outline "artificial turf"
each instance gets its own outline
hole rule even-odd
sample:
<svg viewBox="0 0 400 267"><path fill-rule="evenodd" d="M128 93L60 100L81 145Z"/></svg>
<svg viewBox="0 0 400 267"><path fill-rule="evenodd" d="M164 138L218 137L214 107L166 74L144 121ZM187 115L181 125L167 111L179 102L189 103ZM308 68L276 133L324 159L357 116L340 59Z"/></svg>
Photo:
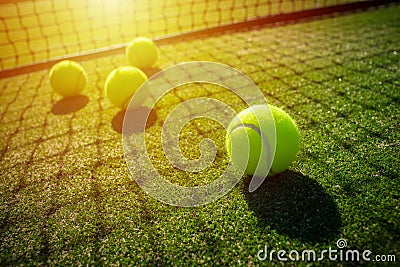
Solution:
<svg viewBox="0 0 400 267"><path fill-rule="evenodd" d="M1 125L0 152L0 265L197 265L255 265L272 264L257 260L257 252L266 245L270 249L297 250L312 249L319 251L336 246L336 239L345 238L350 249L371 250L374 254L393 254L400 261L400 185L399 181L400 151L399 117L400 7L393 6L360 13L286 25L248 29L160 46L159 69L164 69L177 63L196 60L208 60L227 64L243 72L256 82L270 103L282 107L295 119L301 131L301 149L296 160L288 171L270 178L254 193L247 192L250 177L244 177L231 192L217 201L201 207L185 208L166 205L150 197L136 185L124 161L121 131L122 114L104 98L103 86L108 73L117 67L127 64L124 55L97 58L80 62L88 73L89 85L79 98L63 100L50 89L47 70L6 78L0 81ZM182 185L200 185L216 178L228 163L223 128L214 122L202 119L191 122L182 130L181 145L184 155L190 158L198 158L197 144L205 137L213 139L219 149L216 160L209 168L198 174L187 174L174 168L163 155L160 139L162 124L169 112L181 102L199 96L214 97L227 103L237 110L244 109L243 103L222 88L184 86L175 89L157 103L155 120L146 131L147 143L155 168L169 180ZM347 265L347 262L323 260L316 265ZM307 262L287 262L301 265Z"/></svg>

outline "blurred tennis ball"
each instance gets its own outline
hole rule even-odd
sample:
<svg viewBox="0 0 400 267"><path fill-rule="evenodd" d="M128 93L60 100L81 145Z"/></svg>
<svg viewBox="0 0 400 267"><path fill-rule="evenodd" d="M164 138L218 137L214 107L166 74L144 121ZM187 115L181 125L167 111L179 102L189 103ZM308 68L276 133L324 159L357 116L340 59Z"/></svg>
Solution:
<svg viewBox="0 0 400 267"><path fill-rule="evenodd" d="M147 80L147 76L139 69L135 67L129 66L123 66L125 67L120 67L112 71L108 76L105 83L105 92L107 97L113 105L119 108L123 109L127 109L131 99L140 86ZM149 94L141 92L140 99L137 103L143 103Z"/></svg>
<svg viewBox="0 0 400 267"><path fill-rule="evenodd" d="M287 169L296 156L299 149L300 135L298 128L294 121L284 110L272 105L256 105L246 109L241 112L233 119L228 128L228 132L226 138L226 142L228 154L234 164L245 172L246 174L260 177L265 176L271 159L270 149L274 142L276 143L275 152L270 170L268 175L273 175L282 172ZM276 134L275 141L271 131L270 131L275 123ZM260 129L268 129L266 132Z"/></svg>
<svg viewBox="0 0 400 267"><path fill-rule="evenodd" d="M154 65L157 60L158 56L157 48L155 44L151 39L144 37L137 37L126 47L126 51L125 53L129 63L133 66L141 69L145 69L150 68Z"/></svg>
<svg viewBox="0 0 400 267"><path fill-rule="evenodd" d="M87 75L85 71L81 65L74 61L68 60L64 60L55 64L51 69L49 74L50 80L50 84L54 91L63 96L66 97L76 96L80 94L82 90L86 87L87 81Z"/></svg>

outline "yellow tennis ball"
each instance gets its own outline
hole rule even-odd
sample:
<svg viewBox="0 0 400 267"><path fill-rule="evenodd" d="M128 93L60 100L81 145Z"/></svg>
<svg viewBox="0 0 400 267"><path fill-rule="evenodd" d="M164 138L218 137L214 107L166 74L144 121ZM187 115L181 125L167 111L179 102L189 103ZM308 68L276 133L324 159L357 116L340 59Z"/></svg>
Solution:
<svg viewBox="0 0 400 267"><path fill-rule="evenodd" d="M147 76L139 69L135 67L129 66L123 66L125 67L120 67L112 71L108 76L105 83L105 92L107 97L112 104L117 107L123 109L127 109L128 106L132 97L140 86L147 80ZM143 103L147 96L146 94L140 94L141 99L136 103Z"/></svg>
<svg viewBox="0 0 400 267"><path fill-rule="evenodd" d="M158 56L157 48L155 44L151 39L144 37L136 37L126 48L126 56L130 64L141 69L151 68L157 60Z"/></svg>
<svg viewBox="0 0 400 267"><path fill-rule="evenodd" d="M81 65L74 61L68 60L63 60L54 65L51 69L49 74L50 80L50 84L54 91L61 95L65 97L77 96L86 87L87 81L87 75L85 71Z"/></svg>
<svg viewBox="0 0 400 267"><path fill-rule="evenodd" d="M283 110L273 105L255 105L244 110L237 115L232 121L228 127L228 132L226 136L226 142L228 154L234 164L244 171L247 175L262 176L266 175L267 169L269 165L271 166L268 175L273 175L282 172L287 169L296 156L299 149L300 139L300 134L297 126L293 119ZM272 165L269 164L273 155L269 155L270 148L275 145L275 152L273 159ZM275 125L276 136L273 136L271 129Z"/></svg>

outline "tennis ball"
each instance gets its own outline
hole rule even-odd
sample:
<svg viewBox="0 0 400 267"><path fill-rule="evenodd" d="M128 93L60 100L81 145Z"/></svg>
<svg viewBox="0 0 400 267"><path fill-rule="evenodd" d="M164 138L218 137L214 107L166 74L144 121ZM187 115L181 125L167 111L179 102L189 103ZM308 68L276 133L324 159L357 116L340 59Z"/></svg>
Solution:
<svg viewBox="0 0 400 267"><path fill-rule="evenodd" d="M127 109L128 106L132 97L140 86L147 80L147 76L139 69L135 67L129 66L123 66L125 67L120 67L112 71L108 76L105 83L105 92L107 97L113 105L122 109ZM142 93L140 96L142 98L136 103L143 103L147 96L147 95Z"/></svg>
<svg viewBox="0 0 400 267"><path fill-rule="evenodd" d="M245 172L246 174L264 178L270 164L269 176L279 173L287 169L296 156L299 149L300 138L300 134L297 126L293 120L284 110L272 105L255 105L244 110L237 115L230 123L226 137L226 142L228 154L234 164ZM273 145L276 144L274 156L273 154ZM275 124L276 135L273 133ZM273 156L273 162L271 162Z"/></svg>
<svg viewBox="0 0 400 267"><path fill-rule="evenodd" d="M87 75L85 71L81 65L74 61L68 60L64 60L55 64L51 69L49 74L50 80L50 84L54 91L61 95L65 97L77 96L86 87L87 81Z"/></svg>
<svg viewBox="0 0 400 267"><path fill-rule="evenodd" d="M158 56L157 48L155 44L151 39L144 37L137 37L126 47L126 51L125 53L129 63L133 66L143 69L150 68L154 65L157 60Z"/></svg>

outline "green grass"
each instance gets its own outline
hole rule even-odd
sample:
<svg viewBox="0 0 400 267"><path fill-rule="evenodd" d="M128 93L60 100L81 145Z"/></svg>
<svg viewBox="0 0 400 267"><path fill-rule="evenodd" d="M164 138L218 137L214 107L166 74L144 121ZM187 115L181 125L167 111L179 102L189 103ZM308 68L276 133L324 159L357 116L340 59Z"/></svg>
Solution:
<svg viewBox="0 0 400 267"><path fill-rule="evenodd" d="M245 73L259 85L269 102L285 109L298 123L302 136L301 152L288 171L270 178L254 193L247 192L250 177L244 177L230 193L217 201L201 207L189 208L172 207L154 200L138 187L130 175L123 157L122 138L117 127L122 115L104 98L103 87L107 74L115 67L127 64L123 55L99 58L82 62L91 81L81 97L74 100L63 100L50 89L47 70L0 80L0 152L0 265L197 265L263 265L257 258L257 252L266 245L271 249L295 250L336 248L336 239L345 238L350 249L372 250L374 254L394 254L400 261L400 185L399 181L400 151L399 113L400 83L400 8L396 6L351 15L276 27L269 27L219 35L160 47L159 69L163 69L181 62L195 60L212 60L230 65ZM224 145L224 130L212 122L202 119L183 128L182 148L188 157L198 157L197 144L204 137L213 138L219 149L216 163L198 175L188 175L171 167L162 152L160 142L162 122L173 108L182 101L200 96L211 96L230 104L236 111L244 108L243 103L224 90L208 87L196 90L190 87L175 89L157 104L157 121L147 130L148 142L156 169L173 182L189 185L206 183L220 173L228 161ZM316 265L334 265L347 263L323 261Z"/></svg>

